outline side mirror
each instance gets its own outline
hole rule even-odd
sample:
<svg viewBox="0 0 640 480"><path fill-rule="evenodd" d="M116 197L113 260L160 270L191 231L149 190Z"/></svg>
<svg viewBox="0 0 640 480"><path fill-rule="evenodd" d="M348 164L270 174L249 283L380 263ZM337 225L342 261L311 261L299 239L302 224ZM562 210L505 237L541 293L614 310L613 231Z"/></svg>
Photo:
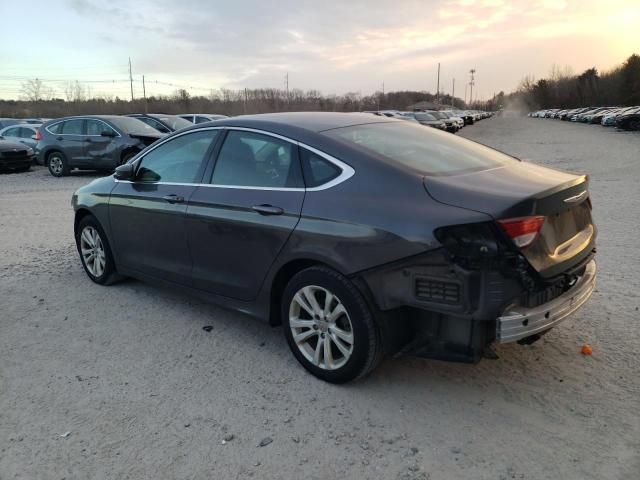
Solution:
<svg viewBox="0 0 640 480"><path fill-rule="evenodd" d="M101 136L106 137L115 137L116 135L114 131L110 130L106 130L101 132Z"/></svg>
<svg viewBox="0 0 640 480"><path fill-rule="evenodd" d="M116 167L114 176L118 180L125 180L130 181L134 179L135 173L135 166L130 163L126 163L117 167Z"/></svg>

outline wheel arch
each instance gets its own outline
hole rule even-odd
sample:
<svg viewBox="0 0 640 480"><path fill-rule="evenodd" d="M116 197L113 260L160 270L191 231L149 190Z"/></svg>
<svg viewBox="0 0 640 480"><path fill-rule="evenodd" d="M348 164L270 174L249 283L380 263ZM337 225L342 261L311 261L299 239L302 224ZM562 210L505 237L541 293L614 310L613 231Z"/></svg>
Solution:
<svg viewBox="0 0 640 480"><path fill-rule="evenodd" d="M280 313L282 301L282 295L287 284L294 275L307 268L314 266L323 266L342 273L333 266L328 263L317 259L309 258L297 258L289 261L280 266L273 277L270 285L269 300L270 309L269 310L269 324L273 326L281 325Z"/></svg>
<svg viewBox="0 0 640 480"><path fill-rule="evenodd" d="M75 212L74 225L74 235L77 235L77 229L79 224L82 220L84 218L88 216L95 216L89 209L85 208L80 208Z"/></svg>
<svg viewBox="0 0 640 480"><path fill-rule="evenodd" d="M52 153L59 153L63 155L64 156L65 155L62 149L56 146L52 146L45 150L42 155L43 161L43 165L47 167L48 167L49 157Z"/></svg>

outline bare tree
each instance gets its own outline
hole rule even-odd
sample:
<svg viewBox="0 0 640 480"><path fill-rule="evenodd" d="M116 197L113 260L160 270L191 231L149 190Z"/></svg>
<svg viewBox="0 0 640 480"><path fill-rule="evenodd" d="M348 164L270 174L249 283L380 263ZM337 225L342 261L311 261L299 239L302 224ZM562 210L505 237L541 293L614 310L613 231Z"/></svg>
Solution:
<svg viewBox="0 0 640 480"><path fill-rule="evenodd" d="M67 102L80 102L85 101L91 98L91 90L89 87L82 84L76 80L76 81L68 81L64 88L64 92L65 98Z"/></svg>
<svg viewBox="0 0 640 480"><path fill-rule="evenodd" d="M50 100L54 96L54 92L52 88L45 85L43 81L37 78L22 83L21 88L22 98L28 101L37 102L43 100Z"/></svg>

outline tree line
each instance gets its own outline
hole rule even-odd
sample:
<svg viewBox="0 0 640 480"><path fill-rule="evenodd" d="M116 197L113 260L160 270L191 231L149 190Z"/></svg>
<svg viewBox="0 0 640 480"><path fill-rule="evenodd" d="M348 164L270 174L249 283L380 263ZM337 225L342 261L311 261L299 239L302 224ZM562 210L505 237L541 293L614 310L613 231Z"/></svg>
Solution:
<svg viewBox="0 0 640 480"><path fill-rule="evenodd" d="M561 68L554 66L548 78L536 80L530 76L525 77L521 82L517 90L504 98L504 103L517 109L534 110L548 108L573 108L589 106L631 106L640 105L640 55L633 54L620 65L608 71L600 72L594 67L590 68L579 74L574 74L569 67Z"/></svg>
<svg viewBox="0 0 640 480"><path fill-rule="evenodd" d="M208 96L192 96L187 90L181 89L168 96L152 96L145 99L138 98L131 100L108 95L94 95L90 89L78 82L71 82L64 88L64 98L55 98L51 90L41 80L33 79L22 85L22 100L0 100L0 117L12 117L19 118L38 117L53 118L72 115L101 114L123 114L144 112L174 114L195 112L235 115L289 111L331 111L348 112L368 110L391 109L405 110L411 105L421 101L434 102L438 101L444 105L451 105L451 95L440 95L438 99L434 94L424 91L377 92L370 95L362 95L358 93L349 93L342 95L323 95L320 91L293 89L289 91L269 88L257 89L226 89L212 90ZM464 101L456 96L453 103L460 108L464 107Z"/></svg>

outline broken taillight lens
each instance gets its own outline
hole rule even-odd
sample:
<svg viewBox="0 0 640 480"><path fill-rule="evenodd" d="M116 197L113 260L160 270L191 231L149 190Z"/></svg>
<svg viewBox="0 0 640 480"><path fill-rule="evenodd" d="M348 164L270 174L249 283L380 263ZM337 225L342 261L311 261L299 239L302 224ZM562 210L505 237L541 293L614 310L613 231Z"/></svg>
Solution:
<svg viewBox="0 0 640 480"><path fill-rule="evenodd" d="M35 135L33 137L34 140L38 141L42 140L42 135L39 129L36 129Z"/></svg>
<svg viewBox="0 0 640 480"><path fill-rule="evenodd" d="M517 247L524 248L530 245L537 237L545 219L545 216L529 216L525 217L521 217L498 220L498 224L505 233L510 237Z"/></svg>

